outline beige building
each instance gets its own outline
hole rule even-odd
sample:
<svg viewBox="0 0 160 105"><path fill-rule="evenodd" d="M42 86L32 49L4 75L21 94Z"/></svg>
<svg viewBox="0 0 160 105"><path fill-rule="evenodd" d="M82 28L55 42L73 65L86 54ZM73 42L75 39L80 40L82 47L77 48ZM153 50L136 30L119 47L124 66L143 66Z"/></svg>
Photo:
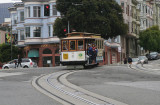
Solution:
<svg viewBox="0 0 160 105"><path fill-rule="evenodd" d="M129 56L133 57L139 55L140 51L140 47L137 43L137 39L139 38L140 22L139 13L140 15L140 8L138 6L138 1L136 0L120 0L121 6L123 10L123 17L126 24L128 24L128 34L124 37L126 38L122 40L122 43L126 44L124 45L126 49L125 48L126 52L126 55Z"/></svg>
<svg viewBox="0 0 160 105"><path fill-rule="evenodd" d="M0 31L0 44L6 43L5 42L5 36L6 32L1 30Z"/></svg>

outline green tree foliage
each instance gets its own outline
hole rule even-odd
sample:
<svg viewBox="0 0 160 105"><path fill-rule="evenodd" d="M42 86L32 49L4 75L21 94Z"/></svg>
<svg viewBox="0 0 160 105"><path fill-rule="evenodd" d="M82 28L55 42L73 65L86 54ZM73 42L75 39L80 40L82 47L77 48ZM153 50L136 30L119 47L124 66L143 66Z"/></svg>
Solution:
<svg viewBox="0 0 160 105"><path fill-rule="evenodd" d="M154 26L140 33L140 38L139 36L140 44L145 50L153 51L157 51L160 52L160 31L158 26Z"/></svg>
<svg viewBox="0 0 160 105"><path fill-rule="evenodd" d="M11 60L11 45L7 44L1 44L0 47L0 62L5 63L3 62L7 62ZM13 59L17 59L17 55L19 54L23 55L22 54L21 48L20 50L18 47L15 46L12 46L12 57Z"/></svg>
<svg viewBox="0 0 160 105"><path fill-rule="evenodd" d="M122 10L121 8L115 0L58 0L56 1L57 5L56 6L57 10L61 13L62 17L57 19L55 22L54 27L54 34L60 37L64 37L64 32L61 32L65 29L63 28L67 28L68 20L70 24L70 30L74 29L75 30L78 32L87 32L101 34L102 37L105 38L114 37L118 35L122 35L127 33L127 27L129 27L125 24L124 23L122 14Z"/></svg>

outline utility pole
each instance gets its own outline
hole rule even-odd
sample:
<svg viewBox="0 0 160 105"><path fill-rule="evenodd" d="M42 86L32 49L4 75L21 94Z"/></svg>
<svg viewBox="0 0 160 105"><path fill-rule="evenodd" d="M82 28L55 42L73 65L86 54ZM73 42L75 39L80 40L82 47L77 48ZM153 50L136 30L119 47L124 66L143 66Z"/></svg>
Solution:
<svg viewBox="0 0 160 105"><path fill-rule="evenodd" d="M11 27L10 31L11 37L11 61L12 59L12 18L11 21Z"/></svg>

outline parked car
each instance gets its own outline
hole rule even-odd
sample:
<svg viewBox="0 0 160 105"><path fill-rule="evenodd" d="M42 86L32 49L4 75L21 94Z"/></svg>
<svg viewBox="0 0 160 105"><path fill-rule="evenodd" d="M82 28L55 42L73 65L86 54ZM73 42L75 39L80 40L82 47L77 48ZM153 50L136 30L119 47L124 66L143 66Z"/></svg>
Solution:
<svg viewBox="0 0 160 105"><path fill-rule="evenodd" d="M140 58L132 58L132 64L137 65L135 64L140 64L141 63L139 59Z"/></svg>
<svg viewBox="0 0 160 105"><path fill-rule="evenodd" d="M151 52L149 55L149 60L156 60L160 58L158 52Z"/></svg>
<svg viewBox="0 0 160 105"><path fill-rule="evenodd" d="M22 68L30 68L37 67L37 64L34 62L29 58L22 58L22 63L21 61ZM6 64L4 64L2 68L4 69L15 68L15 60L18 62L18 59L14 59L14 60L11 61ZM20 66L20 65L19 64L19 66Z"/></svg>
<svg viewBox="0 0 160 105"><path fill-rule="evenodd" d="M148 58L145 56L140 56L138 57L140 61L140 62L144 64L148 64Z"/></svg>

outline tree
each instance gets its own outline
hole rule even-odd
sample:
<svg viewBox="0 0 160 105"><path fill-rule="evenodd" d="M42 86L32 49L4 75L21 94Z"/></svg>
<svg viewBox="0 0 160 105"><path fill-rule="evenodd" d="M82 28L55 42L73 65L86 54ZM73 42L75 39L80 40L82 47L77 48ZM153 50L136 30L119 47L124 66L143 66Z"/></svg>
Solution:
<svg viewBox="0 0 160 105"><path fill-rule="evenodd" d="M140 33L139 42L140 40L140 45L146 50L152 51L156 51L160 52L160 31L158 26L154 26Z"/></svg>
<svg viewBox="0 0 160 105"><path fill-rule="evenodd" d="M73 28L74 29L78 32L87 32L101 34L102 37L105 38L114 37L118 35L122 35L127 33L127 27L129 27L125 24L124 23L122 13L123 12L121 8L115 0L66 0L57 0L56 3L57 3L56 7L57 9L61 14L61 18L57 18L57 19L55 22L54 27L55 35L56 35L60 37L64 37L64 33L63 32L64 28L67 28L68 24L68 20L70 24L70 30L71 32Z"/></svg>
<svg viewBox="0 0 160 105"><path fill-rule="evenodd" d="M1 62L4 63L2 62L7 62L11 60L11 45L7 44L1 44L0 47L0 62ZM22 53L21 49L17 48L19 47L13 46L12 47L12 57L13 59L17 59L17 55L20 54L22 55Z"/></svg>

